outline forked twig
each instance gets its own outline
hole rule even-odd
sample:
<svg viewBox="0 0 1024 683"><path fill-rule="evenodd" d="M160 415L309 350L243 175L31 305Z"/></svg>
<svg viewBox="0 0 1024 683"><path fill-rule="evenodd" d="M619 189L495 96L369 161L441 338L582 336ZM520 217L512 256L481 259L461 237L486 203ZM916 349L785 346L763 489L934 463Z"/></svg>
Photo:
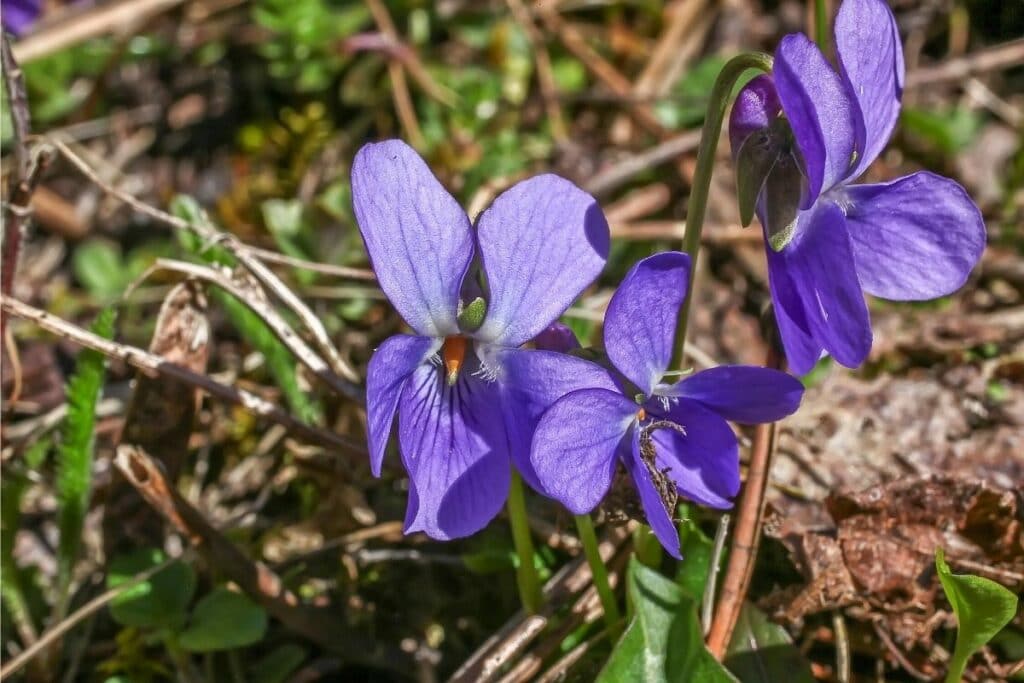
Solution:
<svg viewBox="0 0 1024 683"><path fill-rule="evenodd" d="M359 457L366 457L365 449L353 442L329 431L306 424L281 409L273 403L248 391L220 383L207 376L193 372L183 366L168 362L163 358L138 348L117 343L94 334L58 317L14 299L5 296L0 299L0 308L4 311L29 321L50 332L73 342L122 361L154 376L159 374L196 387L215 397L237 404L258 415L278 423L316 444L333 447L345 453Z"/></svg>
<svg viewBox="0 0 1024 683"><path fill-rule="evenodd" d="M368 664L380 668L407 671L410 664L408 655L396 648L391 648L353 631L335 611L302 603L275 572L263 563L254 561L210 524L201 513L181 497L167 480L159 466L143 449L129 444L118 447L114 463L145 500L188 540L209 566L238 586L288 628L326 649L352 661Z"/></svg>
<svg viewBox="0 0 1024 683"><path fill-rule="evenodd" d="M216 243L223 247L243 265L273 295L297 316L311 335L316 345L333 371L338 375L352 381L358 381L358 373L339 356L321 321L281 279L263 263L252 248L228 234L217 230L213 225L203 221L188 221L155 208L103 181L89 165L62 140L48 137L43 140L55 148L84 175L106 193L129 205L132 209L172 228L193 233L208 243Z"/></svg>

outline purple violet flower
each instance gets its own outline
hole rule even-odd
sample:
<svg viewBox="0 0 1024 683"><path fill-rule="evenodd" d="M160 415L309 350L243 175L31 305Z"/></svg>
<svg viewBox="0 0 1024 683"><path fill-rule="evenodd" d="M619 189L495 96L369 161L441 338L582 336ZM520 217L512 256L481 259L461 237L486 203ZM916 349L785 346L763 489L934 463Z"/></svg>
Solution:
<svg viewBox="0 0 1024 683"><path fill-rule="evenodd" d="M803 394L803 385L790 375L771 369L747 366L721 366L690 375L675 383L663 382L670 362L678 313L686 293L690 258L679 252L665 252L640 261L630 270L608 305L604 328L605 351L612 364L632 386L627 390L603 382L567 393L545 412L534 434L531 459L543 492L559 501L575 514L587 514L599 504L609 490L620 460L633 479L646 517L664 548L675 557L681 557L678 536L673 520L677 495L710 507L728 508L740 485L738 442L726 419L744 423L772 422L796 411Z"/></svg>
<svg viewBox="0 0 1024 683"><path fill-rule="evenodd" d="M614 386L603 369L583 360L551 351L517 349L547 328L596 277L606 261L610 239L608 224L594 199L564 178L542 174L519 183L499 196L474 225L416 152L399 140L363 146L351 167L354 212L380 286L415 334L390 336L376 351L369 362L367 381L368 436L372 472L378 477L396 411L399 449L411 481L405 524L406 533L421 531L442 540L469 535L486 525L499 511L507 497L513 461L528 483L538 486L528 458L532 434L543 410L567 391L584 386Z"/></svg>
<svg viewBox="0 0 1024 683"><path fill-rule="evenodd" d="M15 36L21 35L31 27L42 13L42 0L1 0L0 5L0 14L2 14L2 26Z"/></svg>
<svg viewBox="0 0 1024 683"><path fill-rule="evenodd" d="M773 73L755 78L738 94L730 119L730 137L738 172L741 208L755 206L766 236L770 287L777 322L790 366L798 375L808 372L825 351L846 367L858 367L869 354L872 340L869 313L861 291L890 300L927 300L948 294L961 287L985 247L985 227L979 211L962 187L952 180L923 171L883 184L851 185L879 155L889 139L898 118L905 71L901 43L894 16L884 0L844 0L833 27L840 70L835 71L815 44L801 33L785 36L776 50Z"/></svg>

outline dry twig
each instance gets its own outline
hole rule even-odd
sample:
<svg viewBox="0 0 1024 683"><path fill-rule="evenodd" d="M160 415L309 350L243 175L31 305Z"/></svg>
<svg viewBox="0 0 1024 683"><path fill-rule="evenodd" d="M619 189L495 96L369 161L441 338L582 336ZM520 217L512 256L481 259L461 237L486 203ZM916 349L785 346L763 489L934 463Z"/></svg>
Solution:
<svg viewBox="0 0 1024 683"><path fill-rule="evenodd" d="M163 358L138 348L117 343L101 337L39 309L5 296L0 299L2 310L34 323L50 332L79 345L90 348L111 357L116 358L153 376L162 375L196 387L215 397L240 405L254 413L284 426L297 435L301 435L315 444L335 448L344 453L358 457L366 457L365 449L351 441L326 430L304 423L281 409L273 403L246 390L219 383L207 376L195 373L182 366L168 362Z"/></svg>
<svg viewBox="0 0 1024 683"><path fill-rule="evenodd" d="M202 514L181 497L166 479L159 467L142 449L129 445L122 445L117 450L115 465L150 505L193 545L207 565L239 587L291 630L348 660L380 668L407 672L411 664L406 654L397 648L389 648L349 628L336 611L306 605L284 585L280 577L264 564L252 560L205 520Z"/></svg>

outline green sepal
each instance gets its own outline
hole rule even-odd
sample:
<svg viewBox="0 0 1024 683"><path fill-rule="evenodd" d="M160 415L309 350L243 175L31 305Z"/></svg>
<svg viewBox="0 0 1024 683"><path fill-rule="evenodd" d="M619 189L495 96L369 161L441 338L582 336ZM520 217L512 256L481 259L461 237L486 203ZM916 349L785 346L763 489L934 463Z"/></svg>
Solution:
<svg viewBox="0 0 1024 683"><path fill-rule="evenodd" d="M460 327L463 331L470 332L476 331L483 324L487 309L487 305L482 297L477 297L468 304L464 306L462 310L458 315L458 322Z"/></svg>

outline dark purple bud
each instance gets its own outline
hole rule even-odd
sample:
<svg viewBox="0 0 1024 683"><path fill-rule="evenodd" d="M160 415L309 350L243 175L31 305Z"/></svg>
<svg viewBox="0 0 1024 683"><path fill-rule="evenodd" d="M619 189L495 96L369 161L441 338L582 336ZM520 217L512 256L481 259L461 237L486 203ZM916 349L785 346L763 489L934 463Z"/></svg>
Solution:
<svg viewBox="0 0 1024 683"><path fill-rule="evenodd" d="M545 350L566 353L581 347L581 345L574 333L569 327L559 322L554 322L546 328L533 339L535 346L538 350Z"/></svg>

